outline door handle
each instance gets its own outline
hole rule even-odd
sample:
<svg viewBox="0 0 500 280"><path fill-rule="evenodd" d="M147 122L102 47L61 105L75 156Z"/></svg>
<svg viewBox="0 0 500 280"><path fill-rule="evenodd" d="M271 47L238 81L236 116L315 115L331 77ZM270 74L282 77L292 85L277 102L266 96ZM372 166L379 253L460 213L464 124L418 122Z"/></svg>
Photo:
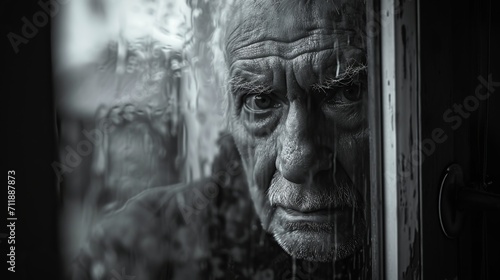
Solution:
<svg viewBox="0 0 500 280"><path fill-rule="evenodd" d="M484 191L477 188L477 184L465 184L463 178L463 171L459 164L453 164L448 167L441 183L439 194L439 203L438 207L440 224L444 234L450 238L455 238L461 231L465 212L472 211L500 211L500 195Z"/></svg>

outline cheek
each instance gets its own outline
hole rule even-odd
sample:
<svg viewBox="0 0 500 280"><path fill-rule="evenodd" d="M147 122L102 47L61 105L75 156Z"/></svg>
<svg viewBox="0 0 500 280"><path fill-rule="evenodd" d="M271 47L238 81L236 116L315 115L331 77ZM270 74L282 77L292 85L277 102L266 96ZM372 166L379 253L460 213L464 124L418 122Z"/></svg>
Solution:
<svg viewBox="0 0 500 280"><path fill-rule="evenodd" d="M253 188L254 186L258 189L263 191L268 188L270 182L275 171L275 164L277 153L277 138L274 132L266 137L255 137L247 131L243 124L235 121L232 126L232 134L241 157L246 173L248 182L250 187Z"/></svg>
<svg viewBox="0 0 500 280"><path fill-rule="evenodd" d="M267 191L269 187L274 174L276 170L275 166L276 154L275 141L267 141L265 142L261 140L255 147L255 155L253 165L252 179L249 182L251 196L256 212L259 217L264 230L268 230L270 224L273 219L273 210L270 204Z"/></svg>
<svg viewBox="0 0 500 280"><path fill-rule="evenodd" d="M263 229L267 229L272 218L272 209L267 198L267 190L269 186L275 170L276 150L276 141L272 135L265 139L252 137L244 132L245 130L241 128L234 131L233 137L241 156L245 170L250 193L254 208L262 223Z"/></svg>
<svg viewBox="0 0 500 280"><path fill-rule="evenodd" d="M368 161L367 163L369 153L368 152L368 133L366 127L365 129L361 129L355 132L348 132L340 133L337 143L337 159L345 170L353 182L364 172L364 166L368 166Z"/></svg>
<svg viewBox="0 0 500 280"><path fill-rule="evenodd" d="M272 136L267 139L263 139L259 140L255 148L255 160L254 165L253 176L252 176L256 186L262 191L266 191L269 186L272 178L276 170L277 144L275 137Z"/></svg>

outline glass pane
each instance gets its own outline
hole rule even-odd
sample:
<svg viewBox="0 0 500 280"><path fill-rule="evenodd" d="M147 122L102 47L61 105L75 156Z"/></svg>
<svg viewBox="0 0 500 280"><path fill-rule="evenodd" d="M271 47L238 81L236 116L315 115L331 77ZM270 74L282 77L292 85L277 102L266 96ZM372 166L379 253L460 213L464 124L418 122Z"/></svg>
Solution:
<svg viewBox="0 0 500 280"><path fill-rule="evenodd" d="M57 107L60 125L60 158L56 170L64 194L61 218L62 247L68 275L82 279L372 279L372 237L372 221L380 216L370 206L374 192L370 190L370 135L377 126L369 122L368 99L377 77L369 78L374 47L368 52L367 44L379 35L367 33L365 1L242 1L220 0L216 1L132 0L123 2L75 0L65 6L63 15L55 24L56 82L58 90Z"/></svg>

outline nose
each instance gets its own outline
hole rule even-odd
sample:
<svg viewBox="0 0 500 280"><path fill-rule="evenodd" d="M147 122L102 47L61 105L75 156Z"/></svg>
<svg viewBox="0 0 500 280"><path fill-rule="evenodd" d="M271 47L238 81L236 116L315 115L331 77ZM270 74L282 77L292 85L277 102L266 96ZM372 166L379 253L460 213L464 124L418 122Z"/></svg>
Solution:
<svg viewBox="0 0 500 280"><path fill-rule="evenodd" d="M281 147L276 162L276 167L283 177L289 181L298 184L302 184L311 180L319 172L331 168L333 161L333 155L324 143L320 141L322 132L317 128L318 121L313 112L305 106L297 102L292 102L288 113L286 122L280 138Z"/></svg>

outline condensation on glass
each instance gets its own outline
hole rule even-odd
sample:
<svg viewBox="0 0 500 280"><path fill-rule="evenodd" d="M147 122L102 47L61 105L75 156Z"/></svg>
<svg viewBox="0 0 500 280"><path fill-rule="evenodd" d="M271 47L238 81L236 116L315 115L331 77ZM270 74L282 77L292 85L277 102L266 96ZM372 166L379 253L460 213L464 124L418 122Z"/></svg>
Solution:
<svg viewBox="0 0 500 280"><path fill-rule="evenodd" d="M348 102L357 97L363 105L358 113L364 117L360 125L366 128L361 136L348 134L342 141L344 147L355 146L355 137L365 137L362 148L356 150L362 160L350 166L357 175L355 182L364 205L363 217L366 224L361 249L343 261L318 262L298 259L283 253L276 244L267 244L266 233L262 231L248 193L244 170L253 170L242 163L232 137L227 132L228 123L233 116L228 108L231 98L227 95L234 81L239 88L253 87L250 94L274 94L254 81L227 80L228 67L224 60L223 22L233 14L227 8L234 0L162 0L94 1L74 0L62 6L61 16L55 19L54 57L59 144L59 162L53 166L60 183L61 205L61 246L67 274L82 268L89 279L126 279L156 277L163 279L216 279L232 279L239 275L244 279L314 279L321 276L327 279L377 279L382 268L382 209L371 201L380 202L382 178L369 176L380 171L381 146L379 121L381 100L370 93L378 90L379 77L370 72L379 66L380 60L371 56L377 53L378 35L363 28L363 46L365 62L351 64L337 53L333 63L336 68L328 86L323 85L323 92L336 88ZM348 86L358 81L369 92L361 96L344 89L335 78L351 67L350 76L365 73L347 80ZM257 106L266 106L267 102L284 106L289 103L263 99L259 96ZM331 40L332 49L339 48L355 39L348 36L347 42ZM332 154L334 165L337 158L350 151L337 150ZM332 218L328 211L328 219L340 223L351 223L350 219ZM94 258L88 257L91 251L97 247L101 254ZM359 12L374 11L372 1ZM275 52L287 48L276 39ZM347 126L353 117L346 115L349 120L338 120ZM335 232L333 239L341 238L344 232ZM339 0L339 11L348 11L342 4ZM328 194L351 195L348 191ZM302 6L307 1L290 1ZM269 149L278 149L278 145L269 144ZM119 249L106 251L116 245Z"/></svg>

